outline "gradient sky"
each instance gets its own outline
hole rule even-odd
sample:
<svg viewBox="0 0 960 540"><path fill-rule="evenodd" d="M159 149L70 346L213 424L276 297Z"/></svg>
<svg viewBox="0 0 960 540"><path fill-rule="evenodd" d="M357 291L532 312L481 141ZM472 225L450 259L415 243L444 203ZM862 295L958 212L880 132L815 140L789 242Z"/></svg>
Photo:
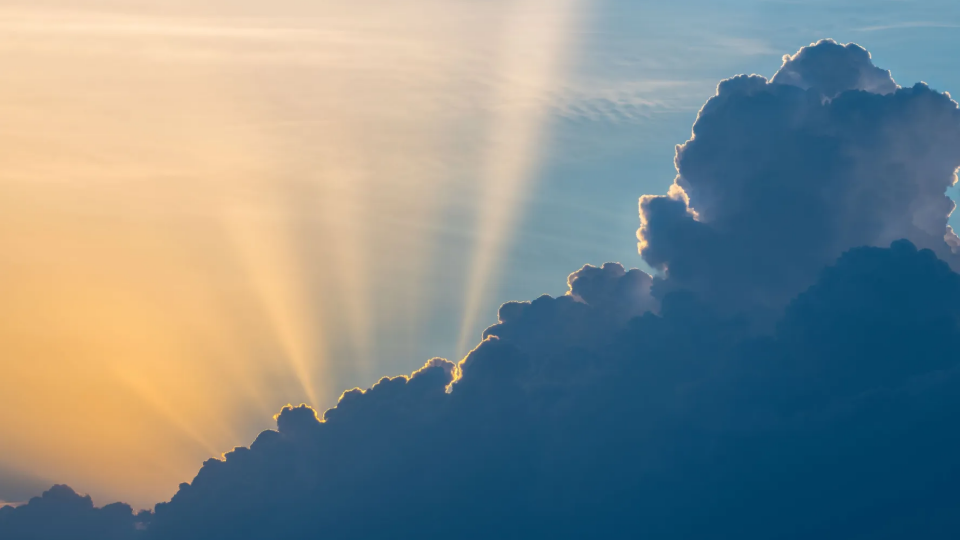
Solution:
<svg viewBox="0 0 960 540"><path fill-rule="evenodd" d="M105 500L125 500L143 507L168 498L202 460L250 441L286 402L332 406L343 389L370 385L380 375L408 373L433 355L456 359L477 342L502 301L559 293L564 276L584 264L614 260L640 267L636 252L637 196L664 191L673 179L674 145L687 140L696 112L721 79L740 73L774 74L784 54L823 37L860 43L903 85L923 79L935 89L960 91L960 74L949 52L960 45L960 5L952 1L739 1L735 3L536 0L373 2L282 0L268 3L249 0L0 0L0 299L0 433L0 501L31 495L53 479Z"/></svg>

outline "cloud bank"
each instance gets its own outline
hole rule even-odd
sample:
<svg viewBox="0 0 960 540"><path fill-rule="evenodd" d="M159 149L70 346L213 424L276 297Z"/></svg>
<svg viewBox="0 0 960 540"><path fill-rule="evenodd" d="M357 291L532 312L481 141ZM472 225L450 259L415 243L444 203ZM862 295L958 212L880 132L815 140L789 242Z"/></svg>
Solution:
<svg viewBox="0 0 960 540"><path fill-rule="evenodd" d="M613 264L584 268L570 276L567 296L505 304L480 345L458 364L436 358L408 377L384 378L370 389L345 392L336 408L320 414L307 406L285 408L277 417L277 430L263 432L252 444L205 463L194 480L151 514L135 515L123 504L98 509L62 485L19 508L0 510L0 538L63 538L67 526L76 538L168 539L353 538L671 538L806 539L955 538L960 530L960 434L960 357L953 350L960 337L960 275L953 271L956 237L945 223L954 206L944 194L960 164L960 113L949 97L921 85L902 89L858 47L825 41L799 51L770 81L754 76L725 80L697 118L692 139L677 149L678 176L668 195L641 199L641 254L662 273L656 278Z"/></svg>

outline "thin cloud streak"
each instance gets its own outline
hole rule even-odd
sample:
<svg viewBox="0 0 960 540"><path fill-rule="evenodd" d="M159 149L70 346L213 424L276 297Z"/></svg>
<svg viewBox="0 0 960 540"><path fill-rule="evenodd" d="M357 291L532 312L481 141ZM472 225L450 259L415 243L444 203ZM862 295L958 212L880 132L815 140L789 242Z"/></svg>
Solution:
<svg viewBox="0 0 960 540"><path fill-rule="evenodd" d="M953 28L960 28L960 24L956 23L947 23L928 21L913 21L911 22L906 22L857 28L853 30L860 32L873 32L902 29L940 28L948 29Z"/></svg>

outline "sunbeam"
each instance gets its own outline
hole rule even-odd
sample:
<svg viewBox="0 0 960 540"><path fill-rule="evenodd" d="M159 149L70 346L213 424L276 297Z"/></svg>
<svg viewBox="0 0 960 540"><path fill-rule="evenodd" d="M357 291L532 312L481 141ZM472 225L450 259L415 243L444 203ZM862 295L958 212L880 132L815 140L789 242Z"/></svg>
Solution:
<svg viewBox="0 0 960 540"><path fill-rule="evenodd" d="M482 302L497 282L497 266L510 243L512 232L516 225L523 197L528 194L536 165L548 106L547 94L557 82L564 65L565 55L573 52L574 23L577 19L579 0L523 0L513 7L513 16L508 20L500 46L500 64L493 102L496 106L484 151L478 196L479 213L476 222L476 241L465 290L465 298L457 351L458 356L465 355L478 336L477 322L481 314Z"/></svg>
<svg viewBox="0 0 960 540"><path fill-rule="evenodd" d="M256 208L253 212L228 211L226 229L232 235L238 256L245 274L249 279L279 350L297 378L306 398L311 403L319 403L319 396L315 388L317 379L322 375L316 371L323 365L323 339L321 335L324 326L318 318L317 311L311 308L302 285L306 281L299 271L301 267L291 255L291 248L286 242L290 235L289 228L275 221L284 219L275 213L276 208Z"/></svg>

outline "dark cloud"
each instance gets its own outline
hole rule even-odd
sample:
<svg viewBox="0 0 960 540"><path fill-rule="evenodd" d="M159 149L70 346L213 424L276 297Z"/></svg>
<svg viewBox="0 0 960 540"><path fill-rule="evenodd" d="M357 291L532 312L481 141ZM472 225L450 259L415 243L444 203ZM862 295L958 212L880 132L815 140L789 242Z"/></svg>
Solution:
<svg viewBox="0 0 960 540"><path fill-rule="evenodd" d="M617 310L621 316L628 318L642 314L655 306L649 294L653 282L650 276L636 269L626 271L622 265L615 263L607 263L599 268L588 265L568 277L569 295L581 302L608 310Z"/></svg>
<svg viewBox="0 0 960 540"><path fill-rule="evenodd" d="M950 247L958 242L946 221L954 206L944 191L956 181L955 171L960 165L960 111L954 101L922 84L898 89L887 72L874 67L866 50L825 40L790 57L770 82L760 76L741 76L723 81L697 117L692 139L677 148L676 166L679 173L668 196L641 199L640 249L645 260L666 275L653 289L660 297L669 290L690 289L715 305L735 310L776 312L813 281L820 270L849 248L864 245L884 246L902 237L953 261Z"/></svg>
<svg viewBox="0 0 960 540"><path fill-rule="evenodd" d="M726 80L700 115L693 139L678 150L679 178L668 196L643 199L643 257L665 271L658 280L615 264L587 266L570 276L568 295L506 304L478 347L458 364L435 359L408 377L384 378L370 389L346 391L335 408L318 415L310 406L286 407L277 417L277 430L263 432L252 444L205 463L194 480L149 516L146 531L137 531L129 507L94 510L89 500L56 487L68 504L32 503L0 514L0 538L63 538L43 528L57 515L113 515L126 537L142 540L369 538L522 538L953 539L960 533L960 433L960 356L953 350L960 337L960 276L953 271L945 221L951 207L943 195L957 165L957 105L924 86L895 90L859 47L825 43L792 56L772 83L756 76ZM758 311L773 314L765 334L755 332ZM31 514L43 516L31 529L20 529Z"/></svg>
<svg viewBox="0 0 960 540"><path fill-rule="evenodd" d="M135 515L128 505L118 503L95 509L91 497L79 495L67 486L56 485L38 497L34 497L26 504L16 508L10 507L0 508L0 538L14 540L74 539L79 540L130 540L146 527L151 517L150 513L145 512Z"/></svg>
<svg viewBox="0 0 960 540"><path fill-rule="evenodd" d="M566 297L541 299L514 309L458 367L437 360L408 378L384 379L368 391L352 390L320 420L309 407L286 408L278 418L279 431L263 433L252 446L207 462L193 483L183 487L170 503L158 506L150 538L415 538L642 537L665 538L951 538L958 530L959 437L952 428L960 418L960 358L949 347L960 338L960 277L933 253L901 240L889 248L857 248L846 254L790 305L772 337L750 337L742 322L726 319L684 292L667 295L660 314L637 317L607 340L569 345L569 316L589 326L608 317L602 310ZM541 337L528 340L524 329L534 329Z"/></svg>

